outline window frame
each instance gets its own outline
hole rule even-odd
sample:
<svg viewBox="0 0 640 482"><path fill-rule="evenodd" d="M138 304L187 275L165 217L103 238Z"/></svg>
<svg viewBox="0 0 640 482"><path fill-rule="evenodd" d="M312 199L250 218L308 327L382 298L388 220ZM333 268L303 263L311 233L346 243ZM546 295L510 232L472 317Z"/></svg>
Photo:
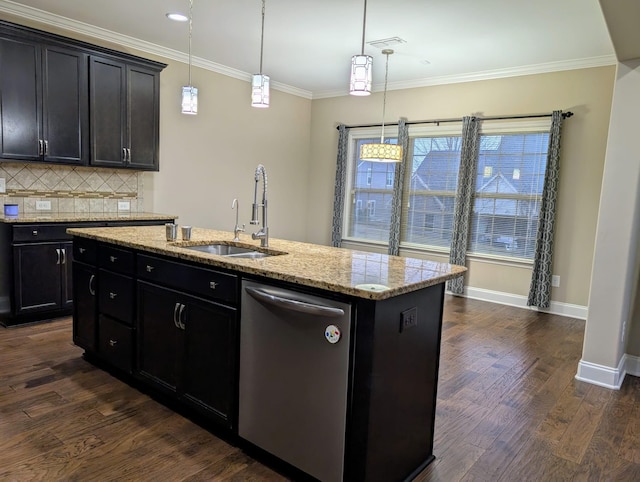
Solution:
<svg viewBox="0 0 640 482"><path fill-rule="evenodd" d="M354 198L354 168L353 163L357 162L355 150L358 140L379 137L381 128L375 128L351 128L349 134L345 183L346 184L343 214L343 233L348 233L352 221L351 208ZM500 121L481 121L480 130L480 135L504 135L526 133L549 133L551 128L551 118L525 118ZM462 121L440 124L408 125L408 133L411 159L413 156L413 142L416 137L433 137L462 136ZM490 253L477 252L471 251L471 241L470 239L467 254L468 258L485 262L521 266L529 266L533 264L533 259ZM403 240L405 236L405 222L403 219L400 235L400 249L417 253L441 255L448 255L450 247L412 243ZM343 235L342 240L347 243L354 245L379 247L388 246L388 240L382 241ZM407 166L403 182L402 203L403 214L409 198L409 188L412 172L411 167ZM397 126L392 126L389 130L385 129L384 138L398 139ZM492 196L480 196L487 199Z"/></svg>

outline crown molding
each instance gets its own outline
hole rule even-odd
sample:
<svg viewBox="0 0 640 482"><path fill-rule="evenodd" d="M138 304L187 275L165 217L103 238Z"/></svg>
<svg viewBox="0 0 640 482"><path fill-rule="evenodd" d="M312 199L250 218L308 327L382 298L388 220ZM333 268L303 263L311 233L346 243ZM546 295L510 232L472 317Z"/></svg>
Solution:
<svg viewBox="0 0 640 482"><path fill-rule="evenodd" d="M10 0L0 0L0 11L9 14L70 31L79 34L98 39L164 58L188 64L188 54L105 29L30 7L15 3ZM192 57L192 65L230 77L244 81L251 82L252 74L197 57ZM272 89L308 99L314 98L312 92L282 83L272 81L270 84Z"/></svg>
<svg viewBox="0 0 640 482"><path fill-rule="evenodd" d="M449 84L469 82L538 74L616 65L618 60L614 54L587 58L528 65L511 68L491 70L459 74L431 77L409 81L390 82L386 90L400 90ZM338 91L326 91L314 93L313 99L329 98L349 95L345 89ZM373 84L372 92L382 92L385 84Z"/></svg>

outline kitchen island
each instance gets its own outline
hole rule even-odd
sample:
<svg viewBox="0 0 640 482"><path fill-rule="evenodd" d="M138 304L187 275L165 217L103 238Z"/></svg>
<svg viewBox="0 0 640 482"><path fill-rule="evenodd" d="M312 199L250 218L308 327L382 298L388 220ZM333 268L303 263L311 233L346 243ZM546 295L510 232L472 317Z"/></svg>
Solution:
<svg viewBox="0 0 640 482"><path fill-rule="evenodd" d="M210 420L250 452L281 462L296 477L306 474L321 480L409 480L433 460L433 435L444 287L444 281L464 274L464 267L433 262L274 239L266 249L242 235L240 243L232 243L233 233L193 228L190 241L166 241L164 227L134 227L69 229L74 238L74 294L79 301L74 309L74 341L85 349L86 356ZM299 312L329 304L344 307L341 322L322 314L313 350L274 350L268 358L256 361L255 356L267 344L293 339L306 342L302 333L315 323L309 314L303 327L294 326L293 317L265 302L250 303L250 290L261 291L263 298L279 299L281 293L295 293L299 301L286 301ZM250 249L264 257L227 256L194 250L197 245L231 245ZM280 328L259 332L268 316L281 322ZM265 381L259 394L247 380ZM321 403L326 394L332 402Z"/></svg>

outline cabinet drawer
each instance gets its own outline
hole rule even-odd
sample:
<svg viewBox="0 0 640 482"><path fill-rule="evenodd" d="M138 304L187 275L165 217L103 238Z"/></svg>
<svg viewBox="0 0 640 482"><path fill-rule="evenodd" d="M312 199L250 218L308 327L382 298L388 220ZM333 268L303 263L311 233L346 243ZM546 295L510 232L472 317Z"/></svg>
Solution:
<svg viewBox="0 0 640 482"><path fill-rule="evenodd" d="M13 242L32 242L51 241L72 239L72 236L66 233L68 225L64 224L60 225L52 224L34 224L32 225L19 225L13 227Z"/></svg>
<svg viewBox="0 0 640 482"><path fill-rule="evenodd" d="M134 283L132 278L101 269L99 271L99 290L98 308L100 313L106 314L128 325L132 325L133 321L134 305Z"/></svg>
<svg viewBox="0 0 640 482"><path fill-rule="evenodd" d="M98 350L101 356L112 365L125 371L131 373L133 364L133 331L131 327L126 326L107 316L99 315L99 343Z"/></svg>
<svg viewBox="0 0 640 482"><path fill-rule="evenodd" d="M183 291L187 291L198 295L236 305L238 297L237 276L208 269L171 261L151 256L137 254L137 275L139 279L143 279Z"/></svg>
<svg viewBox="0 0 640 482"><path fill-rule="evenodd" d="M73 259L90 265L97 265L97 242L91 239L76 237L73 242Z"/></svg>
<svg viewBox="0 0 640 482"><path fill-rule="evenodd" d="M99 246L98 254L99 262L99 267L123 274L132 275L134 271L134 255L132 251L126 250L103 244Z"/></svg>

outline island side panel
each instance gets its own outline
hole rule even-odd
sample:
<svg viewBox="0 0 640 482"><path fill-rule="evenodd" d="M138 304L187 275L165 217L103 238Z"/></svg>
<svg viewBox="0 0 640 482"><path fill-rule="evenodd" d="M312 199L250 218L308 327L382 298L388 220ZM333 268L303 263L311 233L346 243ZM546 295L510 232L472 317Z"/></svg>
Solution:
<svg viewBox="0 0 640 482"><path fill-rule="evenodd" d="M354 392L354 401L360 401L360 407L354 403L353 409L354 423L358 421L357 411L361 409L368 415L367 430L361 430L359 444L366 443L365 456L364 467L360 467L358 480L381 481L403 480L413 475L433 460L433 441L444 293L444 283L374 303L374 316L370 320L369 335L356 341L355 364L362 363L370 372L368 379L363 379L363 372L354 367L354 389L367 394ZM406 313L405 317L409 326L401 326L402 313ZM358 330L358 336L366 331L361 325ZM358 312L358 324L365 323Z"/></svg>

